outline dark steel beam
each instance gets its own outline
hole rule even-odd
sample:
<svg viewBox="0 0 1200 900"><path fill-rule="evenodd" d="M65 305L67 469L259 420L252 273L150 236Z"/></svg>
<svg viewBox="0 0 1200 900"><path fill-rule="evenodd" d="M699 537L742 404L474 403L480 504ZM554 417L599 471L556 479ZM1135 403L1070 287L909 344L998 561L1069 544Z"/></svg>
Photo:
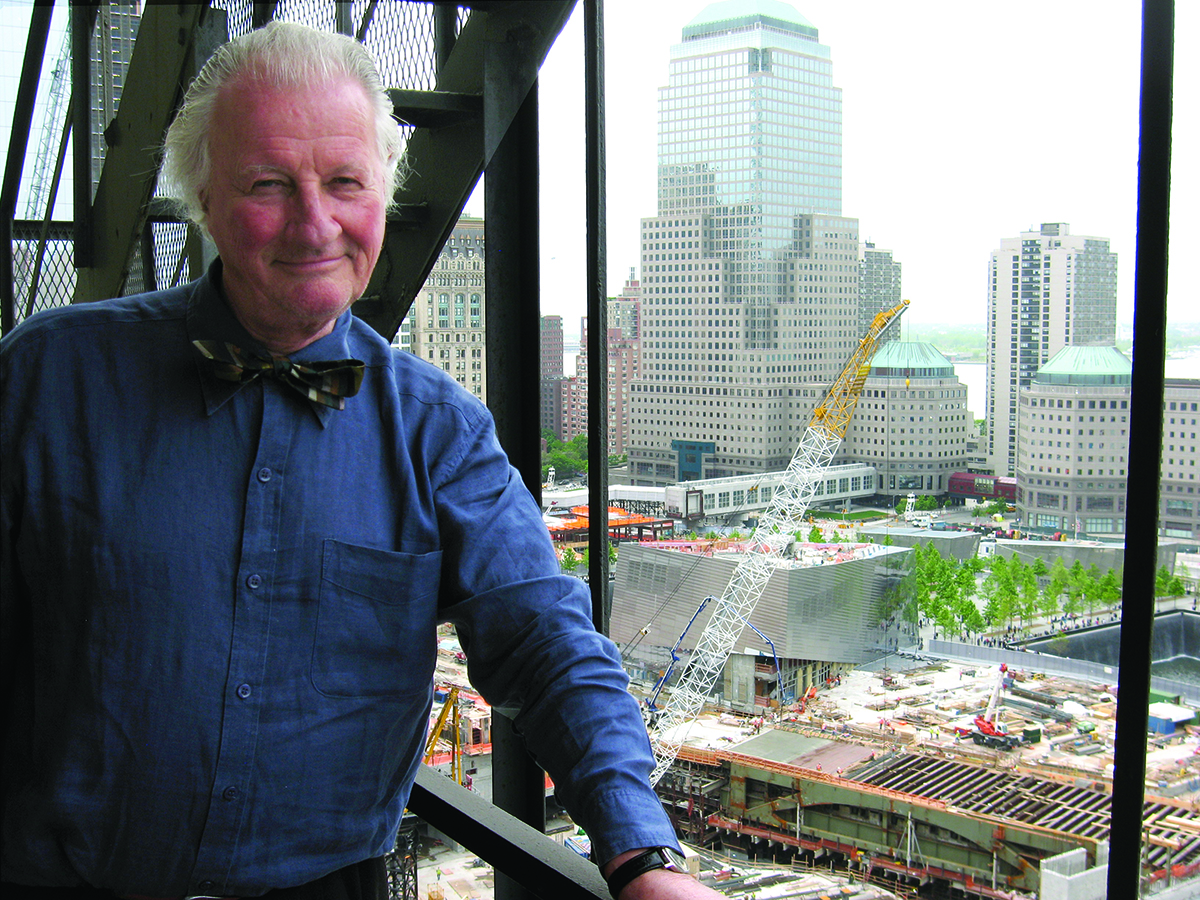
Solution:
<svg viewBox="0 0 1200 900"><path fill-rule="evenodd" d="M272 21L275 15L275 11L277 6L277 0L252 0L251 23L252 29L260 28Z"/></svg>
<svg viewBox="0 0 1200 900"><path fill-rule="evenodd" d="M1110 845L1117 849L1109 859L1108 897L1139 897L1147 735L1155 587L1162 438L1169 224L1174 25L1173 0L1143 0L1142 23L1138 196L1132 383L1130 407L1125 556L1119 662L1120 670L1111 813Z"/></svg>
<svg viewBox="0 0 1200 900"><path fill-rule="evenodd" d="M594 864L509 815L435 770L421 766L408 805L409 810L495 867L496 872L528 887L531 896L549 900L601 900L609 897L605 882Z"/></svg>
<svg viewBox="0 0 1200 900"><path fill-rule="evenodd" d="M444 91L425 91L390 89L388 93L393 103L393 113L400 122L419 128L437 129L479 121L483 112L483 98L478 94L451 93Z"/></svg>
<svg viewBox="0 0 1200 900"><path fill-rule="evenodd" d="M588 576L592 599L594 625L598 631L608 634L611 615L611 601L609 596L608 473L608 402L606 196L603 0L584 0L585 84L585 175L587 235L586 290L588 376L588 499L590 512Z"/></svg>
<svg viewBox="0 0 1200 900"><path fill-rule="evenodd" d="M91 138L91 36L98 10L93 4L73 4L70 8L71 43L72 127L73 134L74 262L76 269L92 265L94 223L90 214L92 203Z"/></svg>
<svg viewBox="0 0 1200 900"><path fill-rule="evenodd" d="M456 38L456 28L458 11L456 5L452 4L435 5L434 12L434 40L435 64L439 73L443 70L453 49Z"/></svg>
<svg viewBox="0 0 1200 900"><path fill-rule="evenodd" d="M19 187L32 125L32 118L53 12L53 3L39 2L33 7L18 87L9 146L0 193L0 221L3 232L0 236L0 291L0 333L6 334L15 326L16 310L12 241Z"/></svg>
<svg viewBox="0 0 1200 900"><path fill-rule="evenodd" d="M538 332L540 287L539 240L538 121L536 81L524 95L515 118L503 114L504 103L489 103L485 110L484 134L499 134L496 149L488 163L485 183L486 357L487 395L501 445L536 499L541 497L538 404L528 402L529 386L538 384L540 359L530 348ZM512 720L498 711L493 717L493 802L538 832L545 830L545 776L526 751ZM484 60L485 96L492 98L522 81L510 73L522 62L511 58L513 48L488 43ZM497 900L525 900L533 895L516 880L498 871L495 886Z"/></svg>
<svg viewBox="0 0 1200 900"><path fill-rule="evenodd" d="M193 49L208 37L198 28L208 4L148 4L144 9L116 117L104 130L109 146L91 210L92 233L86 265L77 254L76 303L99 300L121 295L157 179L159 148L181 92L180 87L194 64ZM91 133L75 124L74 135L76 146ZM214 16L208 22L219 21L224 29L223 16Z"/></svg>
<svg viewBox="0 0 1200 900"><path fill-rule="evenodd" d="M463 118L443 125L415 129L409 139L404 160L411 174L395 196L400 206L425 210L425 221L402 224L391 218L376 271L362 298L355 305L355 313L389 340L395 335L414 298L430 271L505 129L494 127L488 137L481 117ZM471 5L473 11L456 39L438 75L437 92L444 95L476 96L498 123L511 122L537 76L537 70L568 17L574 0L522 0L498 4ZM484 59L502 54L509 60L506 77L513 79L502 92L488 93L484 87Z"/></svg>

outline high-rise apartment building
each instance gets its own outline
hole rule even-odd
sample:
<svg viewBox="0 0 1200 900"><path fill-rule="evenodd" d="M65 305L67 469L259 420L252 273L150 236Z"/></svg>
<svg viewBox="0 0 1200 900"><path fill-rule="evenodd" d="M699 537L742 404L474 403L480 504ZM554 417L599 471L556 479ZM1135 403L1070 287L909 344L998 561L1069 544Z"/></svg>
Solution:
<svg viewBox="0 0 1200 900"><path fill-rule="evenodd" d="M1043 223L1038 230L1025 231L1018 237L1002 239L1000 249L992 251L988 275L987 352L988 377L986 398L987 454L994 475L1013 476L1017 457L1018 427L1017 403L1020 389L1029 386L1035 373L1066 345L1114 345L1116 337L1117 254L1111 251L1108 239L1071 234L1066 223Z"/></svg>
<svg viewBox="0 0 1200 900"><path fill-rule="evenodd" d="M414 300L407 318L409 325L408 350L440 367L486 403L486 347L484 327L485 281L484 257L485 241L484 222L481 218L462 217L455 226L429 276Z"/></svg>
<svg viewBox="0 0 1200 900"><path fill-rule="evenodd" d="M629 385L639 376L641 365L638 283L631 277L620 296L606 301L608 325L606 336L607 370L607 443L609 456L626 453L628 438L628 401ZM591 425L587 410L589 392L588 353L589 322L586 318L581 321L581 337L580 352L577 357L575 377L564 380L560 390L560 416L564 441L588 432Z"/></svg>
<svg viewBox="0 0 1200 900"><path fill-rule="evenodd" d="M800 385L833 380L856 343L859 268L858 221L841 216L841 91L833 85L830 49L819 42L817 29L790 6L777 0L731 0L711 5L683 29L682 42L672 47L668 85L659 91L658 215L642 221L641 333L644 369L630 391L630 477L634 484L654 484L770 471L787 466L813 403L801 394Z"/></svg>
<svg viewBox="0 0 1200 900"><path fill-rule="evenodd" d="M540 372L539 387L540 409L539 421L541 430L548 430L558 437L562 436L561 405L561 391L563 378L564 348L562 318L556 315L541 316L540 325Z"/></svg>
<svg viewBox="0 0 1200 900"><path fill-rule="evenodd" d="M876 248L875 243L865 242L860 250L859 275L858 332L860 336L865 334L878 313L895 307L901 300L902 264L894 259L892 251ZM901 332L899 327L892 327L883 333L879 340L880 345L900 339Z"/></svg>

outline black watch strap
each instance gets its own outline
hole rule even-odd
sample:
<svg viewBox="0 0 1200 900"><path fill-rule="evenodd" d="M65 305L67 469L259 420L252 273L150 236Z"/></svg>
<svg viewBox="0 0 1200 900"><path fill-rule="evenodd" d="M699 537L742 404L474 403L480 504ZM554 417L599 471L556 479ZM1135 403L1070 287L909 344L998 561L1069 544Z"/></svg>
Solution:
<svg viewBox="0 0 1200 900"><path fill-rule="evenodd" d="M634 879L647 872L658 869L666 869L674 871L683 871L680 861L683 857L676 849L667 847L656 847L647 850L627 860L617 867L608 878L607 883L610 893L615 900L621 891Z"/></svg>

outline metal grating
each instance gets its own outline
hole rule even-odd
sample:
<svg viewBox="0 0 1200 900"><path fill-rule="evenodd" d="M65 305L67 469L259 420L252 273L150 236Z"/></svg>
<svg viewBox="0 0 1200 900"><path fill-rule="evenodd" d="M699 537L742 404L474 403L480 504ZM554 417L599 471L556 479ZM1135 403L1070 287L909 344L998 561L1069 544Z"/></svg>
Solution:
<svg viewBox="0 0 1200 900"><path fill-rule="evenodd" d="M50 226L37 277L37 287L31 300L30 292L37 260L42 223L17 220L13 224L13 238L12 242L14 289L16 300L14 324L18 324L33 313L69 304L74 296L76 275L73 263L73 228L70 222L53 222Z"/></svg>

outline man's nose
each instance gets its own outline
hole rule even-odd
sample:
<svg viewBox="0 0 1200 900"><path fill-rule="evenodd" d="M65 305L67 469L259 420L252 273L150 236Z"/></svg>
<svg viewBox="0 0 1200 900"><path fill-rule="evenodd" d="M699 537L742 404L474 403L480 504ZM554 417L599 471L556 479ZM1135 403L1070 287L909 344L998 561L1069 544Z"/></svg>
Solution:
<svg viewBox="0 0 1200 900"><path fill-rule="evenodd" d="M294 193L291 223L293 232L298 239L316 246L322 246L337 235L339 229L338 224L333 214L333 201L319 184L301 184Z"/></svg>

